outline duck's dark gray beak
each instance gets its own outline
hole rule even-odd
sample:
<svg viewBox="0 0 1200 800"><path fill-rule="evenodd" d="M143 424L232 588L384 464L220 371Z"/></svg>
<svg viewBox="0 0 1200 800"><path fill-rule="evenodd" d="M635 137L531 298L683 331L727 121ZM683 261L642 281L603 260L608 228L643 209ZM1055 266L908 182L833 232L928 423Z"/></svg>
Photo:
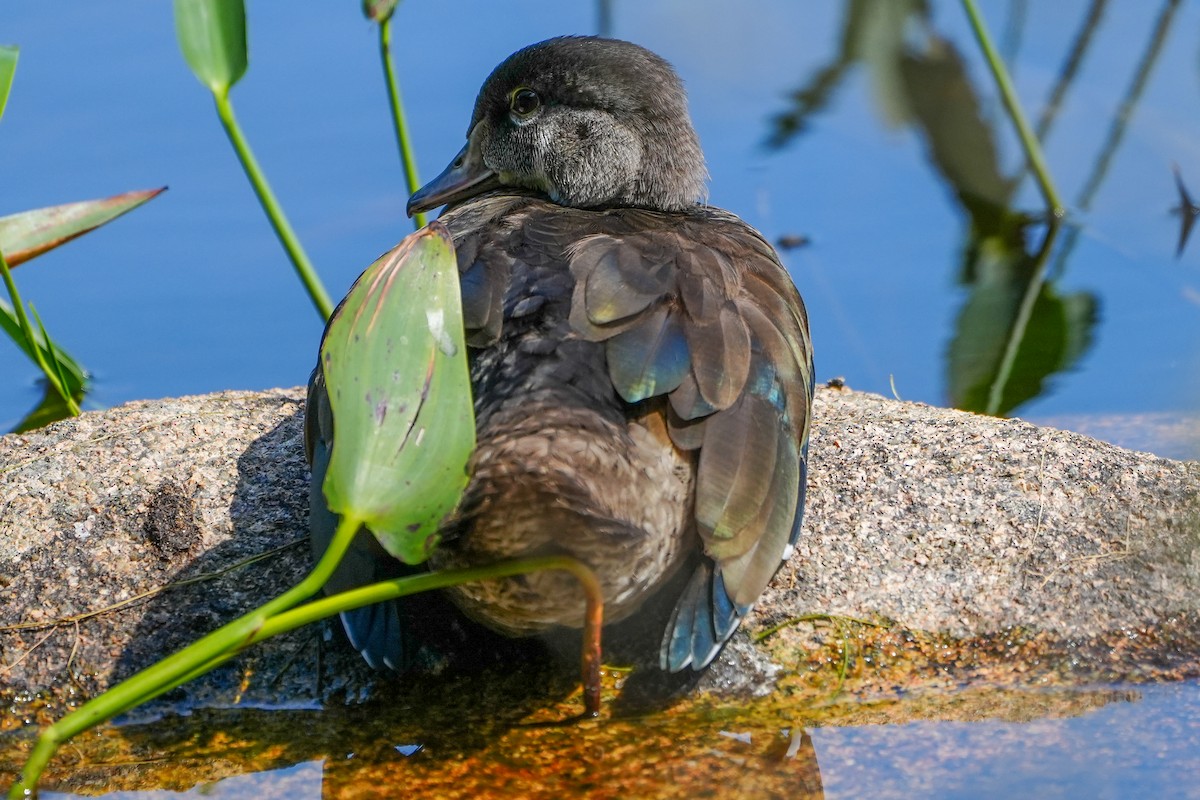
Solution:
<svg viewBox="0 0 1200 800"><path fill-rule="evenodd" d="M411 196L407 204L406 210L409 217L417 213L426 211L470 197L500 186L498 175L484 164L480 142L482 135L480 123L472 130L467 143L443 172Z"/></svg>

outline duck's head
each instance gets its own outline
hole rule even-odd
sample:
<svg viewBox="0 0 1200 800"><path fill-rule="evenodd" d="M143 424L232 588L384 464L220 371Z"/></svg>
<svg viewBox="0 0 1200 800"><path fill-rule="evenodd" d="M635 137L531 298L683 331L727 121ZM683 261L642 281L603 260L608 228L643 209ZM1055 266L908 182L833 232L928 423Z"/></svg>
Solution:
<svg viewBox="0 0 1200 800"><path fill-rule="evenodd" d="M592 37L559 37L524 48L503 61L484 82L476 101L464 148L441 174L413 195L407 205L409 215L459 201L502 186L534 189L562 205L584 208L628 206L674 211L694 206L703 194L707 175L698 139L691 123L681 81L666 60L630 42Z"/></svg>

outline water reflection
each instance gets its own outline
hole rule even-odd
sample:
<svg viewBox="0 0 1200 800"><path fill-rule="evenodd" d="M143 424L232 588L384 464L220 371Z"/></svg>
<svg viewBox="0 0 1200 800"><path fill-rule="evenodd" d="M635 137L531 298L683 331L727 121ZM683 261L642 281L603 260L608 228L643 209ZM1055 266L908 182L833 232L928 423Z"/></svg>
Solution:
<svg viewBox="0 0 1200 800"><path fill-rule="evenodd" d="M584 796L661 797L707 796L805 799L832 796L1004 796L1018 788L1065 790L1069 796L1099 796L1131 786L1145 787L1148 796L1165 796L1189 776L1200 776L1200 759L1191 744L1200 724L1195 683L1127 689L1117 688L1086 691L982 690L877 698L870 702L808 696L731 706L693 701L671 713L644 717L609 717L593 723L548 727L520 723L489 732L481 747L458 747L454 734L480 720L446 724L422 748L403 748L425 711L379 704L322 712L205 711L151 725L104 730L80 739L76 774L59 780L59 792L110 791L102 797L127 799L169 796L156 788L189 789L184 796L269 798L383 796L403 785L408 796L538 797ZM77 795L46 791L42 796L58 799Z"/></svg>
<svg viewBox="0 0 1200 800"><path fill-rule="evenodd" d="M1171 211L1180 217L1180 232L1176 252L1176 258L1181 257L1185 249L1197 216L1200 215L1200 208L1192 199L1185 185L1178 166L1174 166L1174 174L1176 186L1179 197L1179 204Z"/></svg>
<svg viewBox="0 0 1200 800"><path fill-rule="evenodd" d="M1025 166L1006 172L1001 165L996 141L1011 123L1007 116L985 113L985 99L995 95L994 87L975 85L955 44L936 29L932 4L911 0L845 0L839 45L828 62L791 93L791 107L770 118L767 145L782 149L807 130L810 118L828 106L854 66L863 65L869 74L878 112L889 125L910 127L924 143L928 164L951 193L965 223L956 279L965 290L945 357L948 401L957 408L1005 416L1045 392L1053 376L1073 369L1092 346L1101 314L1095 291L1064 292L1057 287L1083 228L1070 218L1059 237L1059 221L1015 206L1015 197L1027 174ZM1075 199L1074 210L1086 213L1106 176L1170 31L1179 0L1168 0L1163 5L1088 176ZM1095 0L1081 10L1081 21L1034 129L1039 140L1046 140L1099 29L1108 2ZM1025 16L1025 4L1013 4L1004 38L1004 50L1015 57ZM1180 187L1181 251L1194 215L1192 201Z"/></svg>
<svg viewBox="0 0 1200 800"><path fill-rule="evenodd" d="M291 800L319 800L322 796L322 760L314 760L279 769L235 775L214 781L202 782L182 791L169 791L162 789L147 789L107 792L102 796L108 800L160 800L164 798L205 798L209 800L260 800L264 798L287 798ZM67 800L85 796L44 790L38 794L42 800Z"/></svg>

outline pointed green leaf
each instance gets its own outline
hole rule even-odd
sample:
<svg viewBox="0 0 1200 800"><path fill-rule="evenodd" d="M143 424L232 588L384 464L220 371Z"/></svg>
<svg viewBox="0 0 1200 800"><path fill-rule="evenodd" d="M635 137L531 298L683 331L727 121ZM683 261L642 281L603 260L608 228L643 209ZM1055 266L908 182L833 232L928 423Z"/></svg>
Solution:
<svg viewBox="0 0 1200 800"><path fill-rule="evenodd" d="M362 519L387 551L407 564L424 562L435 544L441 520L456 507L467 481L466 465L474 446L474 422L463 331L457 264L449 233L437 222L408 237L364 272L330 321L319 355L333 414L334 442L323 494L333 512Z"/></svg>
<svg viewBox="0 0 1200 800"><path fill-rule="evenodd" d="M164 191L166 187L156 189L135 191L103 199L84 201L22 212L0 218L0 248L10 267L14 267L112 220L155 197Z"/></svg>
<svg viewBox="0 0 1200 800"><path fill-rule="evenodd" d="M30 302L29 310L37 324L37 331L39 343L44 343L49 358L46 359L46 377L65 401L74 394L68 382L67 372L63 365L63 353L51 337L35 307Z"/></svg>
<svg viewBox="0 0 1200 800"><path fill-rule="evenodd" d="M243 0L174 0L174 6L177 38L186 61L198 79L217 95L224 95L245 73L248 62L248 51L246 35L246 18Z"/></svg>
<svg viewBox="0 0 1200 800"><path fill-rule="evenodd" d="M12 46L0 46L0 118L2 118L13 81L19 53L19 48Z"/></svg>

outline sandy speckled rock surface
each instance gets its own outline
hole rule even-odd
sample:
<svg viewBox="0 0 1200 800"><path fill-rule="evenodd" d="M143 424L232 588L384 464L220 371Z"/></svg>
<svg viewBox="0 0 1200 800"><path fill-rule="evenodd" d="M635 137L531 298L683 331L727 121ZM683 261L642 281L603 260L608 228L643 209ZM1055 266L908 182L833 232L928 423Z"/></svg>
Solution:
<svg viewBox="0 0 1200 800"><path fill-rule="evenodd" d="M819 390L812 441L808 509L801 544L744 627L753 630L806 613L838 614L875 620L892 628L965 640L1020 629L1058 640L1108 649L1121 632L1170 626L1172 636L1149 646L1148 659L1171 647L1177 663L1196 663L1196 609L1200 599L1200 466L1124 450L1077 434L834 389ZM307 476L301 440L302 389L256 393L235 392L132 404L66 421L34 433L0 437L0 694L19 709L39 692L51 700L94 692L288 587L306 571ZM191 690L196 701L228 702L232 686L243 700L310 702L336 692L363 693L374 678L341 642L315 626L266 644ZM744 665L769 655L785 663L813 645L812 632L797 627L758 646L741 633L710 681L717 689Z"/></svg>

